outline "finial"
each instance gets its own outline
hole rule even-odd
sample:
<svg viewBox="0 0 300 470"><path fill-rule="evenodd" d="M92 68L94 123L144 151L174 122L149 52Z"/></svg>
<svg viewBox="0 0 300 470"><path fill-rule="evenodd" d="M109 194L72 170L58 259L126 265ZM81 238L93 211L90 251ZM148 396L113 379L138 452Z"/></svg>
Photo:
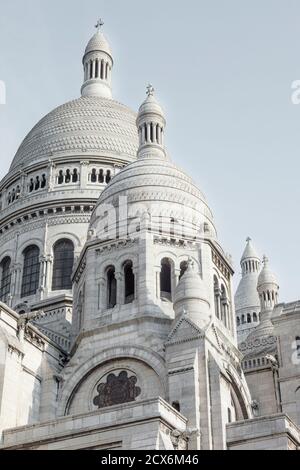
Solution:
<svg viewBox="0 0 300 470"><path fill-rule="evenodd" d="M98 19L97 24L96 23L95 27L99 33L101 28L104 24L104 23L102 19L100 19L102 18Z"/></svg>
<svg viewBox="0 0 300 470"><path fill-rule="evenodd" d="M251 241L251 238L248 236L246 240L247 243Z"/></svg>
<svg viewBox="0 0 300 470"><path fill-rule="evenodd" d="M268 263L269 261L269 260L267 256L265 254L263 257L263 263L265 267Z"/></svg>
<svg viewBox="0 0 300 470"><path fill-rule="evenodd" d="M146 89L147 90L146 93L148 96L153 96L154 92L155 91L153 86L150 84L149 83Z"/></svg>

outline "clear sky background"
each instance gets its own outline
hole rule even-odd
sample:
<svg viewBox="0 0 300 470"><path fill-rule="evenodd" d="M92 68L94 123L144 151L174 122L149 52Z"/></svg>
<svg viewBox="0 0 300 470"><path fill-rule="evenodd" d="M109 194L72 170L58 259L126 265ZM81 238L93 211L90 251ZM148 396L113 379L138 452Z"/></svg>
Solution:
<svg viewBox="0 0 300 470"><path fill-rule="evenodd" d="M104 32L111 44L114 53L113 88L114 98L137 110L145 95L145 86L149 81L154 85L167 117L167 146L173 160L190 174L206 195L214 214L220 242L226 251L232 254L236 270L235 283L239 278L239 262L247 236L251 236L260 255L267 254L280 283L280 300L291 301L300 298L299 268L300 264L299 237L300 166L299 161L300 137L300 106L291 103L291 83L300 78L300 0L152 0L148 2L137 0L0 0L0 79L5 81L7 89L7 105L0 105L0 177L4 176L21 141L37 121L56 106L79 96L82 79L82 55L87 42L94 32L94 26L99 16L105 20Z"/></svg>

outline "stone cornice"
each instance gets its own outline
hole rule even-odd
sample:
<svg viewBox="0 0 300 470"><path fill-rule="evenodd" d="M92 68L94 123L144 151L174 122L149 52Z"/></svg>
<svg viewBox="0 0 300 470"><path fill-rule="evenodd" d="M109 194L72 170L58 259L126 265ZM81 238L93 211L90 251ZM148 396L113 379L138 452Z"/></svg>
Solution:
<svg viewBox="0 0 300 470"><path fill-rule="evenodd" d="M5 224L3 224L0 230L0 235L1 241L5 240L5 236L7 233L8 239L11 239L11 229L17 229L18 233L22 233L32 229L31 226L42 227L46 225L54 225L66 223L89 223L93 205L89 204L83 204L89 206L90 210L89 212L85 211L75 211L75 206L84 205L77 203L71 203L66 206L61 206L58 204L54 207L50 207L42 209L34 209L23 214L15 217ZM57 208L62 209L69 206L71 210L66 210L59 212L58 211L53 213L49 212L57 209ZM35 213L35 216L31 215Z"/></svg>

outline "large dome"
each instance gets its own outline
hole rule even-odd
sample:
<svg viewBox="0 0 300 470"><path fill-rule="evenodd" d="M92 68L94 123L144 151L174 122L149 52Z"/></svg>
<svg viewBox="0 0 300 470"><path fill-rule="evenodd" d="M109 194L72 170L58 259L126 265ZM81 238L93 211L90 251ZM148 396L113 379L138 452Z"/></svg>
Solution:
<svg viewBox="0 0 300 470"><path fill-rule="evenodd" d="M76 155L88 152L93 155L118 157L127 161L135 158L138 145L138 136L135 122L136 114L127 107L113 100L98 96L84 96L64 104L58 107L41 119L25 138L21 144L12 162L10 170L17 170L29 164L47 160L54 157Z"/></svg>

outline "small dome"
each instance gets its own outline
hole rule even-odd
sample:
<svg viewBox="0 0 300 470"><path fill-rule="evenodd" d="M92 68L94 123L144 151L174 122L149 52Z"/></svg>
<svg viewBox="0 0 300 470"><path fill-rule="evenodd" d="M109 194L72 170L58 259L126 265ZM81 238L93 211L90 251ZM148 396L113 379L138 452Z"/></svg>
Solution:
<svg viewBox="0 0 300 470"><path fill-rule="evenodd" d="M263 264L264 264L263 268L258 278L258 288L259 288L266 284L273 284L277 286L278 288L278 282L275 276L269 267L269 261L267 257L265 256L263 260Z"/></svg>
<svg viewBox="0 0 300 470"><path fill-rule="evenodd" d="M201 279L199 274L195 269L191 259L189 259L187 268L184 274L181 278L175 290L174 299L174 307L175 317L178 317L184 314L200 327L203 328L209 323L210 317L210 306L208 298L209 298L205 283Z"/></svg>
<svg viewBox="0 0 300 470"><path fill-rule="evenodd" d="M85 54L96 51L102 51L108 54L112 59L112 52L109 44L104 35L99 31L97 31L92 37L88 43L85 50Z"/></svg>
<svg viewBox="0 0 300 470"><path fill-rule="evenodd" d="M138 119L145 115L146 114L157 114L161 116L161 117L165 117L162 109L160 105L156 99L153 95L154 94L149 94L145 100L141 105L139 109L138 115Z"/></svg>
<svg viewBox="0 0 300 470"><path fill-rule="evenodd" d="M175 290L174 299L174 304L179 301L194 299L207 300L208 296L205 286L201 279L199 273L195 269L191 260L189 260L187 269L181 278Z"/></svg>

